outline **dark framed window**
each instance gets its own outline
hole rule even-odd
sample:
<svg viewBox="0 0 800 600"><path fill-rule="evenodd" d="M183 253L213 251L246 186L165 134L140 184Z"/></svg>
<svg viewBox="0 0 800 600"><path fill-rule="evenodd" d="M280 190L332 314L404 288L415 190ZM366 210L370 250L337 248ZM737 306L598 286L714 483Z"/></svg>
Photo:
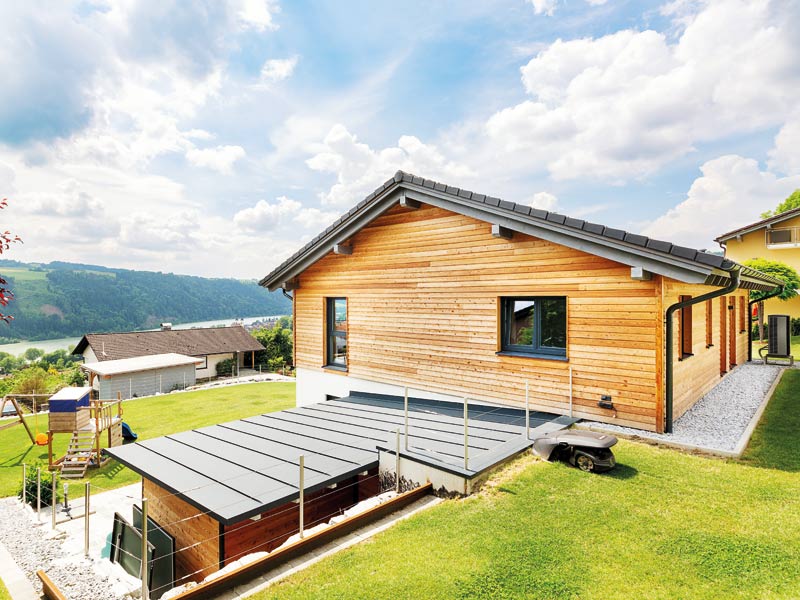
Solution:
<svg viewBox="0 0 800 600"><path fill-rule="evenodd" d="M680 359L688 358L693 355L692 350L693 343L692 334L692 304L681 308L679 313L680 347ZM691 300L692 296L688 295L681 295L678 302L685 302Z"/></svg>
<svg viewBox="0 0 800 600"><path fill-rule="evenodd" d="M327 351L326 364L330 366L347 369L347 298L326 298L326 327Z"/></svg>
<svg viewBox="0 0 800 600"><path fill-rule="evenodd" d="M566 357L567 321L566 297L560 296L552 297L506 297L501 299L501 351L544 357Z"/></svg>

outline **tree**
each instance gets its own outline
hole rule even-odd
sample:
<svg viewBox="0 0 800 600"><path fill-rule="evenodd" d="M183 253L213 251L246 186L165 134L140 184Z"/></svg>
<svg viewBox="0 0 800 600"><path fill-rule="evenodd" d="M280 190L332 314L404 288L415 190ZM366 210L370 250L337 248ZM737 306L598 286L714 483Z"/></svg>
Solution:
<svg viewBox="0 0 800 600"><path fill-rule="evenodd" d="M781 214L781 213L800 207L800 189L797 189L772 211L767 211L761 214L761 218L764 219Z"/></svg>
<svg viewBox="0 0 800 600"><path fill-rule="evenodd" d="M7 251L12 243L22 242L20 237L11 233L9 230L0 233L0 255ZM13 292L5 286L9 283L2 277L0 277L0 306L6 307L14 297ZM9 323L14 317L0 312L0 320ZM5 209L8 205L7 199L3 198L0 202L0 210Z"/></svg>
<svg viewBox="0 0 800 600"><path fill-rule="evenodd" d="M252 331L251 335L260 342L266 349L256 353L256 358L259 364L266 366L269 370L276 370L288 364L292 364L293 337L291 330L276 326L271 329L261 328Z"/></svg>
<svg viewBox="0 0 800 600"><path fill-rule="evenodd" d="M777 278L784 282L785 286L782 293L776 297L784 301L796 297L800 288L800 276L794 268L782 262L760 258L755 258L744 262L745 266L755 269ZM764 341L764 305L763 298L770 292L756 291L750 291L750 299L758 301L758 315L759 341Z"/></svg>
<svg viewBox="0 0 800 600"><path fill-rule="evenodd" d="M45 354L43 350L35 347L30 348L26 349L23 355L26 360L32 363L38 361Z"/></svg>

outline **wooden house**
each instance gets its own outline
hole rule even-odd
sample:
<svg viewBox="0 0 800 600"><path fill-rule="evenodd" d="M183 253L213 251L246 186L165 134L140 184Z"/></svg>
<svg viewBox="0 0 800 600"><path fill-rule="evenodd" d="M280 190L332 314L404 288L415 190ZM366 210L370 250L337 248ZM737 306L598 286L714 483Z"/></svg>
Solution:
<svg viewBox="0 0 800 600"><path fill-rule="evenodd" d="M408 385L418 396L440 399L465 397L519 406L524 402L526 382L533 407L541 410L656 431L671 430L673 420L687 410L727 372L747 359L748 290L775 290L783 282L723 257L514 203L399 172L263 279L263 287L292 291L298 405L346 396L352 391L398 394Z"/></svg>

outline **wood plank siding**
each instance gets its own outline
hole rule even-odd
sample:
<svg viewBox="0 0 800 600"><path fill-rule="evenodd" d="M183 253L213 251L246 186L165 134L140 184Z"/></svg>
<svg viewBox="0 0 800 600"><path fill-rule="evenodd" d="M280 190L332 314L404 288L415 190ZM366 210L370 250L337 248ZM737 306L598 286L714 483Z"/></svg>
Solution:
<svg viewBox="0 0 800 600"><path fill-rule="evenodd" d="M199 581L220 568L220 559L219 538L220 526L219 522L156 484L147 478L143 478L143 497L148 498L148 516L175 539L176 552L175 559L176 586L190 581Z"/></svg>
<svg viewBox="0 0 800 600"><path fill-rule="evenodd" d="M685 286L656 275L649 281L632 280L629 266L519 233L510 240L491 236L491 224L423 204L417 211L395 206L352 237L352 255L328 254L301 274L294 296L296 366L321 371L325 363L325 297L347 297L348 318L348 371L345 375L376 382L408 386L428 391L523 406L525 381L529 381L532 404L537 408L563 414L569 411L569 368L573 370L574 415L652 430L663 428L663 311L682 294L696 296L714 289L706 286ZM567 361L500 355L500 300L502 296L567 296ZM695 356L678 363L676 350L676 416L719 380L719 349L706 351L705 305L694 306L692 324ZM617 412L596 406L602 395L612 396ZM711 334L717 340L718 322Z"/></svg>
<svg viewBox="0 0 800 600"><path fill-rule="evenodd" d="M676 361L674 368L674 382L673 401L674 419L678 418L715 385L719 382L721 366L725 364L725 371L730 369L730 361L742 363L747 360L747 333L731 326L731 322L736 325L738 317L728 306L732 305L738 308L741 298L747 299L747 291L738 291L731 295L712 300L717 303L716 309L708 310L706 302L692 305L692 334L691 355ZM701 285L689 285L665 279L663 304L666 308L683 296L696 297L709 292L714 288ZM674 357L681 357L681 342L675 317L676 334L674 338ZM714 345L708 346L707 339L711 339ZM732 350L736 352L736 360L733 359ZM711 318L710 328L707 319L709 314Z"/></svg>

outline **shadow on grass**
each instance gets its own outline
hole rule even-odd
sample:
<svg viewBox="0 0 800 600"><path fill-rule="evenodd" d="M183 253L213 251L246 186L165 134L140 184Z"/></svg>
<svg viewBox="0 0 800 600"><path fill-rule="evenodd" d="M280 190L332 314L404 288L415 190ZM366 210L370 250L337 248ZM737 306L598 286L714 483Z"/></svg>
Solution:
<svg viewBox="0 0 800 600"><path fill-rule="evenodd" d="M619 464L612 470L602 475L613 479L626 480L631 479L637 476L639 472L637 469L629 465L623 464Z"/></svg>
<svg viewBox="0 0 800 600"><path fill-rule="evenodd" d="M743 464L760 468L775 469L788 472L800 472L800 370L788 369L784 374L754 432L746 451L740 460Z"/></svg>

